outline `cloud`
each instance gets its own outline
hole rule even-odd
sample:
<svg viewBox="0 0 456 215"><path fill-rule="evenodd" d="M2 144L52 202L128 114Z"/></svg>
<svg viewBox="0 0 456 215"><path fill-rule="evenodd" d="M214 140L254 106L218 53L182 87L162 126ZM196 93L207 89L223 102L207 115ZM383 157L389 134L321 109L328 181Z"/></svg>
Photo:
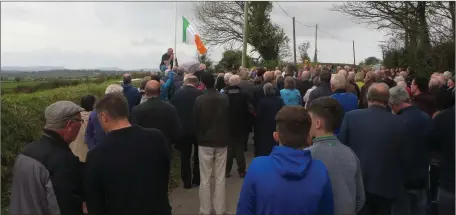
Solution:
<svg viewBox="0 0 456 215"><path fill-rule="evenodd" d="M187 45L182 43L181 17L185 16L191 23L196 23L193 14L193 9L195 2L91 2L3 2L1 9L1 58L3 66L25 66L29 65L64 66L70 68L115 67L127 69L158 67L161 55L169 48L174 46L174 39L177 38L177 55L179 62L194 61L196 57L196 51L194 45ZM330 11L332 3L326 2L279 2L280 6L291 16L295 16L300 23L296 23L296 45L304 41L311 41L309 52L312 59L315 48L315 23L322 31L318 31L318 57L321 62L353 63L352 40L355 40L356 60L358 62L370 56L382 56L376 42L383 39L383 33L354 23L347 17L339 13ZM271 20L282 28L292 41L292 20L274 2L274 7L271 13ZM211 48L211 59L217 61L222 57L223 46ZM175 3L178 5L177 26L175 27ZM307 28L301 24L312 26ZM178 30L175 37L175 28Z"/></svg>

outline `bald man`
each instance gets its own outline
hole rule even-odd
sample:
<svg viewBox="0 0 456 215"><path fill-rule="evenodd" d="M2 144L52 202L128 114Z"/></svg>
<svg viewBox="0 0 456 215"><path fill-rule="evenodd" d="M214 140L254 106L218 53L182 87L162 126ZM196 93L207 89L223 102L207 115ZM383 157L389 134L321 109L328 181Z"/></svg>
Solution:
<svg viewBox="0 0 456 215"><path fill-rule="evenodd" d="M345 70L341 70L337 73L342 76L345 77L345 84L346 82L345 90L346 92L354 94L358 99L359 96L359 88L358 91L355 87L356 84L352 84L348 79L348 75L349 73Z"/></svg>
<svg viewBox="0 0 456 215"><path fill-rule="evenodd" d="M172 150L171 146L177 143L179 137L181 132L181 127L179 119L175 107L168 102L164 101L160 99L160 91L161 87L159 82L155 80L151 80L147 82L145 89L145 96L147 97L147 101L144 102L134 108L131 113L131 118L132 124L135 124L145 128L154 128L160 130L165 136L169 150Z"/></svg>
<svg viewBox="0 0 456 215"><path fill-rule="evenodd" d="M130 113L134 107L140 103L141 98L141 94L139 90L131 84L132 80L132 78L130 74L124 74L123 77L123 81L122 85L123 89L123 93L127 101Z"/></svg>
<svg viewBox="0 0 456 215"><path fill-rule="evenodd" d="M405 129L404 121L386 109L390 95L388 86L384 83L373 83L368 89L367 96L368 108L346 113L341 126L339 137L340 141L350 147L358 157L361 164L366 195L366 204L359 214L389 214L393 203L399 196L403 188L404 182L402 177L406 172L405 163L400 159L406 156L406 154L402 147L408 138Z"/></svg>

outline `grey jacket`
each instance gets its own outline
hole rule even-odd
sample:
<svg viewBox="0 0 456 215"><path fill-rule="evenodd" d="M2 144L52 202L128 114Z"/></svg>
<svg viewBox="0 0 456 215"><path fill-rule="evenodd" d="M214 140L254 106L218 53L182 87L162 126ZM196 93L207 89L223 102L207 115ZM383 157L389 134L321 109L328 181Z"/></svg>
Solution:
<svg viewBox="0 0 456 215"><path fill-rule="evenodd" d="M336 136L329 136L327 137L321 137L313 139L313 145L306 149L310 150L314 159L320 160L324 163L328 170L332 186L334 202L334 215L355 215L363 208L365 201L365 195L360 163L354 152L348 147L340 143Z"/></svg>

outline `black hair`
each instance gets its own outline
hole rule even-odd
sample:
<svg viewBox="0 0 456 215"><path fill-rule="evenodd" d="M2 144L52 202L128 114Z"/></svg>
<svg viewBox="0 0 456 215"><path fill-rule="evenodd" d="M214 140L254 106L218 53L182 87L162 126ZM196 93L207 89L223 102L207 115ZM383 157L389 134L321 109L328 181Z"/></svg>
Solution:
<svg viewBox="0 0 456 215"><path fill-rule="evenodd" d="M204 72L201 76L201 81L205 86L208 89L214 88L215 80L212 74Z"/></svg>
<svg viewBox="0 0 456 215"><path fill-rule="evenodd" d="M225 87L224 76L218 76L216 80L216 84L215 88L219 91Z"/></svg>
<svg viewBox="0 0 456 215"><path fill-rule="evenodd" d="M126 98L120 93L107 93L102 99L98 101L95 107L96 112L99 114L103 112L108 114L111 118L115 119L119 119L128 118L129 114L128 105Z"/></svg>
<svg viewBox="0 0 456 215"><path fill-rule="evenodd" d="M428 92L429 90L429 79L425 77L415 77L415 79L413 81L414 83L420 91L421 92Z"/></svg>
<svg viewBox="0 0 456 215"><path fill-rule="evenodd" d="M82 97L81 98L80 103L81 107L85 109L85 111L93 111L94 106L96 99L97 98L93 95L89 94L90 95L86 95Z"/></svg>
<svg viewBox="0 0 456 215"><path fill-rule="evenodd" d="M129 75L125 75L127 76L123 76L123 84L130 84L132 80L132 77Z"/></svg>

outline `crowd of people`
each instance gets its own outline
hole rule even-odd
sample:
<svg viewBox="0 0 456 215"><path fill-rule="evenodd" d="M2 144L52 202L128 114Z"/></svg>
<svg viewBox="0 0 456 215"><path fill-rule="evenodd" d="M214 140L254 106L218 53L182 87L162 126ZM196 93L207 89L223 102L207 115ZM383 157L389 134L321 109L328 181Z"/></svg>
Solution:
<svg viewBox="0 0 456 215"><path fill-rule="evenodd" d="M11 215L38 214L172 214L168 196L171 159L174 149L180 150L181 176L183 187L188 190L199 185L200 214L226 214L225 181L231 174L235 158L238 176L244 179L235 214L285 214L334 215L377 214L414 215L430 213L441 215L451 215L455 213L454 162L455 135L454 76L451 72L435 73L429 78L417 77L409 70L400 68L356 71L352 67L336 68L324 66L297 68L294 64L271 72L264 68L244 69L214 74L206 72L204 64L194 71L170 65L172 49L162 59L160 66L164 76L153 73L141 82L139 89L132 86L130 74L123 75L123 85L108 85L103 98L87 95L81 98L80 105L67 101L59 101L48 106L44 111L46 123L42 137L27 145L17 157L13 170L13 180L9 210ZM255 157L248 167L244 155L252 132ZM211 179L215 185L212 190Z"/></svg>

